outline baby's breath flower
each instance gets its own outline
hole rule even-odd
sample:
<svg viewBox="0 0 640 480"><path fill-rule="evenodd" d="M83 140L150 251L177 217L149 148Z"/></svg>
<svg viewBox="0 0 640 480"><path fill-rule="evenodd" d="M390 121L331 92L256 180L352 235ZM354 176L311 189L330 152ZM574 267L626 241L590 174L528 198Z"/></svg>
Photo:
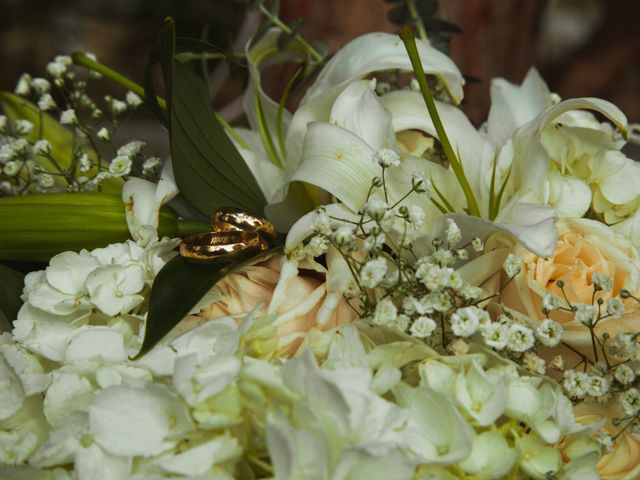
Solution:
<svg viewBox="0 0 640 480"><path fill-rule="evenodd" d="M629 385L635 380L636 376L634 370L625 363L621 363L623 364L618 365L615 371L614 376L617 381L624 385Z"/></svg>
<svg viewBox="0 0 640 480"><path fill-rule="evenodd" d="M373 219L378 220L382 219L385 214L389 208L388 204L382 200L374 198L370 198L365 205L365 212Z"/></svg>
<svg viewBox="0 0 640 480"><path fill-rule="evenodd" d="M510 253L505 260L503 264L503 268L509 278L513 278L521 271L522 259L518 256Z"/></svg>
<svg viewBox="0 0 640 480"><path fill-rule="evenodd" d="M453 355L458 356L467 354L469 350L469 346L467 342L460 338L457 338L448 344L447 348Z"/></svg>
<svg viewBox="0 0 640 480"><path fill-rule="evenodd" d="M593 397L600 397L604 395L608 392L609 386L609 381L605 377L598 375L588 375L587 393Z"/></svg>
<svg viewBox="0 0 640 480"><path fill-rule="evenodd" d="M128 91L126 95L125 100L128 105L134 108L140 106L143 102L140 96L139 96L135 93L131 91Z"/></svg>
<svg viewBox="0 0 640 480"><path fill-rule="evenodd" d="M332 237L335 243L339 246L343 246L351 244L355 239L353 228L348 226L341 226L333 233Z"/></svg>
<svg viewBox="0 0 640 480"><path fill-rule="evenodd" d="M49 81L43 78L33 78L30 85L37 94L42 95L47 93L50 91L51 85Z"/></svg>
<svg viewBox="0 0 640 480"><path fill-rule="evenodd" d="M592 325L593 322L598 313L598 309L595 305L579 304L576 307L575 315L575 319L579 322L587 326Z"/></svg>
<svg viewBox="0 0 640 480"><path fill-rule="evenodd" d="M477 252L482 252L484 248L484 243L481 238L477 237L474 237L471 242L472 248Z"/></svg>
<svg viewBox="0 0 640 480"><path fill-rule="evenodd" d="M465 249L459 249L457 250L456 251L456 257L460 260L466 260L469 258L469 254L467 250Z"/></svg>
<svg viewBox="0 0 640 480"><path fill-rule="evenodd" d="M416 276L426 288L432 291L439 291L445 288L449 288L456 289L462 287L462 280L457 272L451 268L447 267L441 267L433 265L422 264L416 272Z"/></svg>
<svg viewBox="0 0 640 480"><path fill-rule="evenodd" d="M624 305L620 299L616 298L609 298L606 303L606 310L608 314L614 317L620 317L624 312Z"/></svg>
<svg viewBox="0 0 640 480"><path fill-rule="evenodd" d="M457 310L450 318L451 328L455 335L461 337L469 337L478 330L480 324L479 319L479 312L481 310L476 307L465 307Z"/></svg>
<svg viewBox="0 0 640 480"><path fill-rule="evenodd" d="M543 298L543 310L549 312L555 310L561 306L561 299L557 296L552 293L546 293Z"/></svg>
<svg viewBox="0 0 640 480"><path fill-rule="evenodd" d="M370 260L362 267L360 274L360 281L363 286L367 288L374 288L378 286L387 272L387 261L382 257Z"/></svg>
<svg viewBox="0 0 640 480"><path fill-rule="evenodd" d="M424 210L420 207L416 205L410 205L407 209L407 220L413 229L418 229L424 224L425 218L425 214Z"/></svg>
<svg viewBox="0 0 640 480"><path fill-rule="evenodd" d="M606 291L611 291L613 287L613 279L609 276L601 272L594 272L591 277L591 281L593 285L597 290Z"/></svg>
<svg viewBox="0 0 640 480"><path fill-rule="evenodd" d="M402 314L398 314L394 321L391 325L391 329L392 328L400 332L405 333L409 327L410 319L407 315Z"/></svg>
<svg viewBox="0 0 640 480"><path fill-rule="evenodd" d="M468 301L472 301L476 300L480 298L483 292L482 288L466 284L459 290L459 294L463 297L464 300Z"/></svg>
<svg viewBox="0 0 640 480"><path fill-rule="evenodd" d="M53 98L49 93L46 93L42 95L38 101L38 108L43 111L47 111L52 110L56 108L56 104Z"/></svg>
<svg viewBox="0 0 640 480"><path fill-rule="evenodd" d="M386 237L384 233L379 233L376 235L371 234L364 239L362 246L363 250L367 252L371 252L375 250L380 249L384 243Z"/></svg>
<svg viewBox="0 0 640 480"><path fill-rule="evenodd" d="M83 152L78 158L78 162L79 168L81 173L87 173L91 168L91 162L89 157L87 153Z"/></svg>
<svg viewBox="0 0 640 480"><path fill-rule="evenodd" d="M640 441L640 422L636 420L636 421L631 424L627 429L629 433L635 440Z"/></svg>
<svg viewBox="0 0 640 480"><path fill-rule="evenodd" d="M331 226L331 220L324 208L317 208L315 211L312 226L314 232L319 233L325 235L330 235L332 231Z"/></svg>
<svg viewBox="0 0 640 480"><path fill-rule="evenodd" d="M60 62L54 61L47 64L46 69L47 73L53 77L57 79L62 77L67 70L66 65Z"/></svg>
<svg viewBox="0 0 640 480"><path fill-rule="evenodd" d="M586 395L589 382L589 378L586 373L573 370L568 370L564 372L564 378L562 384L569 396L575 398L582 398Z"/></svg>
<svg viewBox="0 0 640 480"><path fill-rule="evenodd" d="M609 452L612 450L614 442L613 438L607 433L603 431L600 431L595 433L594 437L597 442L602 448L605 452Z"/></svg>
<svg viewBox="0 0 640 480"><path fill-rule="evenodd" d="M551 368L555 369L559 371L563 371L565 368L565 363L564 359L561 355L557 355L551 360L550 364Z"/></svg>
<svg viewBox="0 0 640 480"><path fill-rule="evenodd" d="M64 125L72 125L77 124L77 118L76 113L74 109L67 109L62 112L60 116L60 123Z"/></svg>
<svg viewBox="0 0 640 480"><path fill-rule="evenodd" d="M512 323L509 327L508 341L507 345L509 349L515 352L523 352L533 347L535 341L533 331L529 328L523 325L516 323Z"/></svg>
<svg viewBox="0 0 640 480"><path fill-rule="evenodd" d="M482 334L484 341L488 346L497 350L503 350L507 345L509 334L509 330L507 326L500 323L495 322L489 324L482 330Z"/></svg>
<svg viewBox="0 0 640 480"><path fill-rule="evenodd" d="M114 115L118 115L124 113L126 110L127 112L128 104L120 100L114 99L110 102L110 108Z"/></svg>
<svg viewBox="0 0 640 480"><path fill-rule="evenodd" d="M421 299L421 303L423 304L426 311L432 311L445 312L452 308L452 302L450 296L445 292L433 292L426 295Z"/></svg>
<svg viewBox="0 0 640 480"><path fill-rule="evenodd" d="M412 189L417 193L424 193L428 196L432 196L434 189L431 183L422 172L417 171L412 173L411 177L412 185Z"/></svg>
<svg viewBox="0 0 640 480"><path fill-rule="evenodd" d="M5 164L3 168L3 173L8 176L12 177L19 173L22 167L22 163L17 161L10 161L6 163Z"/></svg>
<svg viewBox="0 0 640 480"><path fill-rule="evenodd" d="M146 144L145 142L137 140L133 140L119 147L117 151L117 155L121 155L126 156L133 157L139 154L142 149Z"/></svg>
<svg viewBox="0 0 640 480"><path fill-rule="evenodd" d="M31 77L28 73L23 73L20 77L13 92L17 94L17 95L26 96L30 94L31 89L30 85L31 81Z"/></svg>
<svg viewBox="0 0 640 480"><path fill-rule="evenodd" d="M46 139L41 139L43 140L39 140L33 145L34 151L35 153L39 155L49 155L51 152L51 148L52 148L50 144Z"/></svg>
<svg viewBox="0 0 640 480"><path fill-rule="evenodd" d="M328 250L329 244L327 237L320 235L315 235L305 247L305 253L312 257L317 257L324 254Z"/></svg>
<svg viewBox="0 0 640 480"><path fill-rule="evenodd" d="M117 155L110 163L109 168L109 172L114 176L121 176L129 174L131 170L132 163L131 159L127 156Z"/></svg>
<svg viewBox="0 0 640 480"><path fill-rule="evenodd" d="M441 266L452 266L455 262L455 257L452 251L447 249L440 249L432 253L431 257L435 262Z"/></svg>
<svg viewBox="0 0 640 480"><path fill-rule="evenodd" d="M394 166L398 166L400 163L400 157L397 152L391 149L384 148L377 151L374 155L374 159L381 167L386 168Z"/></svg>
<svg viewBox="0 0 640 480"><path fill-rule="evenodd" d="M635 337L633 334L626 332L618 332L614 338L608 346L610 353L614 356L619 357L623 359L628 359L634 354L636 345Z"/></svg>
<svg viewBox="0 0 640 480"><path fill-rule="evenodd" d="M545 319L536 329L535 333L540 342L546 346L553 347L557 346L561 342L563 330L563 328L561 324L550 319Z"/></svg>
<svg viewBox="0 0 640 480"><path fill-rule="evenodd" d="M148 176L154 173L158 168L161 164L161 159L158 157L150 157L144 161L142 167L142 171L143 175Z"/></svg>
<svg viewBox="0 0 640 480"><path fill-rule="evenodd" d="M397 308L391 300L387 298L379 300L377 304L373 315L372 322L376 325L386 326L390 326L397 320L398 314Z"/></svg>
<svg viewBox="0 0 640 480"><path fill-rule="evenodd" d="M631 388L623 392L620 396L620 403L622 407L626 414L630 416L634 415L640 411L640 391L635 388Z"/></svg>
<svg viewBox="0 0 640 480"><path fill-rule="evenodd" d="M451 248L456 245L462 240L462 235L459 227L454 220L449 218L447 220L447 224L445 232L446 238L448 243Z"/></svg>
<svg viewBox="0 0 640 480"><path fill-rule="evenodd" d="M26 136L30 134L33 130L34 124L28 120L24 119L19 119L15 121L15 130L18 135Z"/></svg>
<svg viewBox="0 0 640 480"><path fill-rule="evenodd" d="M73 62L72 63L72 58L68 55L56 55L54 59L54 61L62 64L65 66L71 66Z"/></svg>
<svg viewBox="0 0 640 480"><path fill-rule="evenodd" d="M412 336L419 338L425 338L430 337L435 330L437 326L434 320L429 317L425 316L420 316L414 321L409 330Z"/></svg>
<svg viewBox="0 0 640 480"><path fill-rule="evenodd" d="M53 176L49 174L44 173L38 176L38 183L39 187L44 188L50 188L54 186L54 180Z"/></svg>
<svg viewBox="0 0 640 480"><path fill-rule="evenodd" d="M540 375L544 374L546 370L546 361L534 353L529 351L524 354L522 359L525 366L531 371Z"/></svg>

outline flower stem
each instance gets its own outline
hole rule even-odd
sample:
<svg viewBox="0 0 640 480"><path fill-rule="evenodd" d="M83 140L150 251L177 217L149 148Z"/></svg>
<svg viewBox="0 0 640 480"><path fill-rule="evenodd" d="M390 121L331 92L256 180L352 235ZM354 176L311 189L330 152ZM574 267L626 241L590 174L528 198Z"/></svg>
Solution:
<svg viewBox="0 0 640 480"><path fill-rule="evenodd" d="M276 16L274 15L261 2L260 7L261 13L267 17L269 21L286 33L290 35L294 32ZM305 40L298 34L296 33L294 37L318 62L323 62L323 56L310 44Z"/></svg>
<svg viewBox="0 0 640 480"><path fill-rule="evenodd" d="M461 186L467 201L467 209L469 214L480 217L480 213L478 205L466 176L462 165L454 152L445 130L438 112L432 95L422 66L417 47L413 30L409 26L405 25L400 30L399 35L403 42L407 51L424 99L429 114L433 122L439 139L446 157L450 164Z"/></svg>
<svg viewBox="0 0 640 480"><path fill-rule="evenodd" d="M408 10L415 25L417 29L418 33L420 37L423 41L428 43L428 39L424 25L415 4L415 0L407 0L407 4Z"/></svg>

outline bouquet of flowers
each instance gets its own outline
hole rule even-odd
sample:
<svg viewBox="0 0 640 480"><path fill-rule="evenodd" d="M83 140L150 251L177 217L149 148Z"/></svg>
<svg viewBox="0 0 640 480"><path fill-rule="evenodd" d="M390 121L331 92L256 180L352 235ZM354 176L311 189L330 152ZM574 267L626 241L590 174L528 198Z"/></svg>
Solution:
<svg viewBox="0 0 640 480"><path fill-rule="evenodd" d="M0 479L164 479L557 479L640 479L640 166L620 151L636 130L615 105L597 98L559 99L532 67L521 85L493 79L489 119L477 129L459 108L465 80L453 61L434 46L425 17L409 0L398 2L404 16L399 34L369 33L351 41L332 55L301 37L298 23L288 26L264 2L252 2L265 19L242 54L226 52L203 40L177 37L170 18L159 31L142 87L87 54L60 55L46 66L46 79L23 74L13 93L0 92L0 261L44 263L43 268L24 274L0 264ZM195 60L226 60L247 68L248 82L243 102L248 127L231 126L212 108L207 86ZM153 111L171 139L170 161L146 155L144 142L114 143L115 133L126 134L126 119L144 104ZM279 99L262 90L263 70L282 63L295 66ZM125 88L123 95L92 99L91 86L101 78ZM306 91L294 112L285 108L292 91Z"/></svg>

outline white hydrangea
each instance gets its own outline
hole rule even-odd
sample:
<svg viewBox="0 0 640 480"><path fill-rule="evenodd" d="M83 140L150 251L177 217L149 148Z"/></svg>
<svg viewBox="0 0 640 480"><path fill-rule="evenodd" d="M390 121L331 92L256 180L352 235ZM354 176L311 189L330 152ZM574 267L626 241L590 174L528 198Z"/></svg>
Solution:
<svg viewBox="0 0 640 480"><path fill-rule="evenodd" d="M555 347L561 342L562 338L563 328L561 324L550 319L544 319L536 329L536 336L544 346Z"/></svg>

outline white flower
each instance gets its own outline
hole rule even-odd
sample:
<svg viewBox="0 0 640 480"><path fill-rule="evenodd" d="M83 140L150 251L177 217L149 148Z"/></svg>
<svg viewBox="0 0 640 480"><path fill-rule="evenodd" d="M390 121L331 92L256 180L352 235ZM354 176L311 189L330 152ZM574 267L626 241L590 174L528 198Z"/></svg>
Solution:
<svg viewBox="0 0 640 480"><path fill-rule="evenodd" d="M602 376L596 375L589 375L588 379L587 392L590 395L594 397L600 397L606 394L609 389L610 385L608 380Z"/></svg>
<svg viewBox="0 0 640 480"><path fill-rule="evenodd" d="M314 213L313 221L312 226L314 232L325 235L330 235L332 231L331 226L331 220L329 216L324 208L317 208Z"/></svg>
<svg viewBox="0 0 640 480"><path fill-rule="evenodd" d="M620 398L620 403L626 415L631 416L636 415L640 410L640 391L635 388L631 388L620 394L619 400Z"/></svg>
<svg viewBox="0 0 640 480"><path fill-rule="evenodd" d="M629 385L635 380L636 376L635 371L624 362L616 367L614 375L615 379L619 382L624 385Z"/></svg>
<svg viewBox="0 0 640 480"><path fill-rule="evenodd" d="M14 90L17 95L26 96L30 94L31 88L30 90L31 77L29 74L23 73L19 79Z"/></svg>
<svg viewBox="0 0 640 480"><path fill-rule="evenodd" d="M446 230L445 231L446 237L449 247L452 247L458 244L462 240L462 235L459 227L454 220L449 218L447 222Z"/></svg>
<svg viewBox="0 0 640 480"><path fill-rule="evenodd" d="M38 140L33 146L35 153L39 155L47 155L51 153L51 146L50 144L47 140L43 139L42 140Z"/></svg>
<svg viewBox="0 0 640 480"><path fill-rule="evenodd" d="M425 193L428 197L432 195L434 190L433 186L429 180L425 176L422 172L417 171L412 173L411 178L412 186L413 190L419 193Z"/></svg>
<svg viewBox="0 0 640 480"><path fill-rule="evenodd" d="M398 166L400 163L400 157L397 152L388 148L384 148L377 151L374 155L374 159L381 167L386 168L394 166Z"/></svg>
<svg viewBox="0 0 640 480"><path fill-rule="evenodd" d="M417 205L410 205L407 209L407 220L413 229L418 229L424 224L425 218L425 210Z"/></svg>
<svg viewBox="0 0 640 480"><path fill-rule="evenodd" d="M473 361L468 371L458 374L455 385L455 397L457 402L478 425L485 426L491 425L503 414L506 404L506 395L505 384L502 377L494 372L485 372L477 361Z"/></svg>
<svg viewBox="0 0 640 480"><path fill-rule="evenodd" d="M137 140L133 140L118 148L117 153L118 156L126 156L133 157L139 154L142 149L146 144L145 142Z"/></svg>
<svg viewBox="0 0 640 480"><path fill-rule="evenodd" d="M496 322L488 324L482 331L482 335L485 342L488 346L497 350L503 350L506 346L508 341L509 335L509 330L507 326Z"/></svg>
<svg viewBox="0 0 640 480"><path fill-rule="evenodd" d="M38 176L38 183L39 187L44 188L50 188L54 186L54 179L52 175L43 173Z"/></svg>
<svg viewBox="0 0 640 480"><path fill-rule="evenodd" d="M503 264L503 267L508 277L512 278L518 274L521 270L522 260L519 256L509 253Z"/></svg>
<svg viewBox="0 0 640 480"><path fill-rule="evenodd" d="M90 170L92 166L91 161L87 153L83 152L82 152L78 158L78 163L80 172L85 173L89 171Z"/></svg>
<svg viewBox="0 0 640 480"><path fill-rule="evenodd" d="M398 316L397 308L391 300L386 298L379 301L378 302L374 311L372 321L375 325L390 326L395 322Z"/></svg>
<svg viewBox="0 0 640 480"><path fill-rule="evenodd" d="M92 303L104 313L112 316L129 312L143 301L144 297L140 294L145 284L145 277L143 268L137 265L121 266L115 266L99 267L89 275L86 282L86 287Z"/></svg>
<svg viewBox="0 0 640 480"><path fill-rule="evenodd" d="M531 351L527 351L523 356L522 360L524 365L531 371L540 375L544 374L546 370L546 361Z"/></svg>
<svg viewBox="0 0 640 480"><path fill-rule="evenodd" d="M543 298L543 309L548 312L555 310L561 306L561 299L557 296L552 293L546 293Z"/></svg>
<svg viewBox="0 0 640 480"><path fill-rule="evenodd" d="M462 286L462 280L459 274L454 269L447 267L441 267L424 263L417 269L416 276L430 291L439 291L445 288L457 289Z"/></svg>
<svg viewBox="0 0 640 480"><path fill-rule="evenodd" d="M469 301L473 301L479 299L483 293L482 288L467 284L458 292L465 300Z"/></svg>
<svg viewBox="0 0 640 480"><path fill-rule="evenodd" d="M521 324L514 323L509 326L508 342L507 343L509 349L515 352L523 352L533 347L535 341L533 333L531 329Z"/></svg>
<svg viewBox="0 0 640 480"><path fill-rule="evenodd" d="M601 272L593 272L591 279L592 284L599 290L606 291L611 291L613 287L613 279L609 276Z"/></svg>
<svg viewBox="0 0 640 480"><path fill-rule="evenodd" d="M60 115L60 123L64 125L72 125L77 124L77 118L76 113L74 109L70 108L71 109L64 110Z"/></svg>
<svg viewBox="0 0 640 480"><path fill-rule="evenodd" d="M519 456L516 448L510 447L504 437L497 432L488 431L474 437L471 451L467 457L459 463L460 468L465 472L479 478L504 478L513 467Z"/></svg>
<svg viewBox="0 0 640 480"><path fill-rule="evenodd" d="M387 272L388 267L387 262L382 256L380 258L369 260L362 268L359 275L361 284L366 288L374 288L378 286Z"/></svg>
<svg viewBox="0 0 640 480"><path fill-rule="evenodd" d="M561 324L557 322L550 319L546 319L537 327L535 332L538 339L546 346L551 347L555 347L561 342L562 338L563 328Z"/></svg>
<svg viewBox="0 0 640 480"><path fill-rule="evenodd" d="M424 316L419 316L411 325L409 331L412 336L419 338L425 338L430 337L435 330L437 326L434 320L428 317Z"/></svg>
<svg viewBox="0 0 640 480"><path fill-rule="evenodd" d="M61 78L67 70L67 68L65 64L55 61L47 64L46 69L47 73L49 73L52 77L57 78Z"/></svg>
<svg viewBox="0 0 640 480"><path fill-rule="evenodd" d="M605 452L609 452L612 450L614 442L613 438L607 433L603 431L600 431L595 433L595 438L598 443L603 449Z"/></svg>
<svg viewBox="0 0 640 480"><path fill-rule="evenodd" d="M589 378L586 373L573 370L564 371L564 377L562 385L570 397L581 398L586 395L589 383Z"/></svg>
<svg viewBox="0 0 640 480"><path fill-rule="evenodd" d="M124 102L120 100L114 99L110 102L110 107L112 111L115 115L118 115L125 112L126 111L128 107L127 103Z"/></svg>
<svg viewBox="0 0 640 480"><path fill-rule="evenodd" d="M329 245L329 241L326 236L319 235L315 235L309 242L305 247L305 253L312 257L317 257L327 252Z"/></svg>
<svg viewBox="0 0 640 480"><path fill-rule="evenodd" d="M10 177L12 177L19 173L21 169L23 164L22 162L14 161L9 161L4 165L3 169L3 173Z"/></svg>
<svg viewBox="0 0 640 480"><path fill-rule="evenodd" d="M388 204L382 200L374 198L369 199L365 205L365 212L373 219L378 220L382 219L389 208Z"/></svg>
<svg viewBox="0 0 640 480"><path fill-rule="evenodd" d="M112 175L117 176L121 176L129 174L131 170L132 164L131 158L127 156L118 155L111 161L109 167L109 171Z"/></svg>
<svg viewBox="0 0 640 480"><path fill-rule="evenodd" d="M110 141L110 134L108 130L104 127L103 127L99 129L97 133L97 137L101 140L106 142Z"/></svg>
<svg viewBox="0 0 640 480"><path fill-rule="evenodd" d="M31 86L37 94L43 95L49 92L51 85L49 81L43 78L33 78L31 81Z"/></svg>
<svg viewBox="0 0 640 480"><path fill-rule="evenodd" d="M354 231L352 227L346 226L340 226L333 234L333 240L338 246L342 246L350 244L355 240Z"/></svg>
<svg viewBox="0 0 640 480"><path fill-rule="evenodd" d="M598 313L598 309L595 305L579 304L576 307L575 317L576 321L588 326L592 324L596 317Z"/></svg>
<svg viewBox="0 0 640 480"><path fill-rule="evenodd" d="M624 312L624 305L620 299L616 298L608 298L606 304L606 310L608 314L614 317L620 317Z"/></svg>
<svg viewBox="0 0 640 480"><path fill-rule="evenodd" d="M130 106L135 108L141 105L143 102L140 96L139 96L135 93L131 91L128 91L125 98L127 104Z"/></svg>
<svg viewBox="0 0 640 480"><path fill-rule="evenodd" d="M479 318L480 320L479 308L475 307L465 307L457 310L450 318L451 327L454 334L461 337L468 337L477 331L480 325Z"/></svg>
<svg viewBox="0 0 640 480"><path fill-rule="evenodd" d="M157 168L161 165L162 161L159 157L150 157L143 162L142 169L142 173L146 176L150 175L155 172Z"/></svg>
<svg viewBox="0 0 640 480"><path fill-rule="evenodd" d="M69 55L56 55L54 59L54 61L66 66L71 66L73 62L72 59Z"/></svg>
<svg viewBox="0 0 640 480"><path fill-rule="evenodd" d="M49 93L46 93L42 95L38 101L38 108L43 111L47 111L50 110L55 109L57 105L56 104L53 98Z"/></svg>
<svg viewBox="0 0 640 480"><path fill-rule="evenodd" d="M33 123L25 119L19 119L15 121L15 130L18 135L27 136L33 131L34 125Z"/></svg>

